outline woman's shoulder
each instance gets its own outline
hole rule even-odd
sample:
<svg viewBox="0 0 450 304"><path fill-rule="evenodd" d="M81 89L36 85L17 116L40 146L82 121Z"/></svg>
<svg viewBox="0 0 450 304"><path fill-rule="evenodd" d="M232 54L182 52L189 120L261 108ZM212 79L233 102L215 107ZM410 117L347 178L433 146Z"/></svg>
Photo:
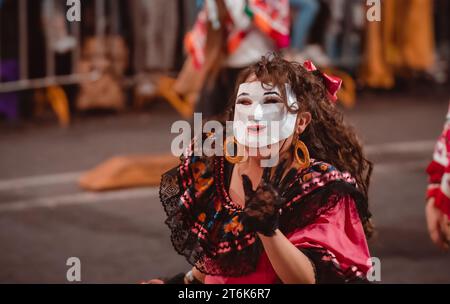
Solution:
<svg viewBox="0 0 450 304"><path fill-rule="evenodd" d="M321 190L335 188L335 186L339 184L343 187L357 188L357 184L355 179L349 172L341 171L330 163L320 160L312 159L310 165L306 168L299 169L297 175L292 179L290 187L288 187L292 190L287 192L292 196L287 198L291 204L306 196L315 192L320 189Z"/></svg>
<svg viewBox="0 0 450 304"><path fill-rule="evenodd" d="M341 171L331 164L327 162L319 160L311 160L310 166L299 170L284 195L286 201L283 212L284 216L283 223L286 231L306 226L312 222L319 216L325 212L335 207L344 201L351 202L357 205L361 204L365 199L359 190L355 179L350 173Z"/></svg>

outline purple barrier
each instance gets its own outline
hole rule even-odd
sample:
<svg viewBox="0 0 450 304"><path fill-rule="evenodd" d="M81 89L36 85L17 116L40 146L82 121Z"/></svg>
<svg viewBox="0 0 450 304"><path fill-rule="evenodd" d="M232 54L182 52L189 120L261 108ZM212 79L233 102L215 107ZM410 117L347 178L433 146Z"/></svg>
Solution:
<svg viewBox="0 0 450 304"><path fill-rule="evenodd" d="M8 120L18 120L18 109L19 101L17 93L12 92L10 93L0 93L0 113L6 116ZM0 62L0 82L13 81L18 79L18 64L17 60L5 60Z"/></svg>

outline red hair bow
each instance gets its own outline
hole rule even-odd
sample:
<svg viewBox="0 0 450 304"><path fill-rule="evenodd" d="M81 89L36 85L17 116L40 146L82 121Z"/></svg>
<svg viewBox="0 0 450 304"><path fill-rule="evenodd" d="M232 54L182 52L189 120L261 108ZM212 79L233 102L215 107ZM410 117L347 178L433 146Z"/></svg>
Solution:
<svg viewBox="0 0 450 304"><path fill-rule="evenodd" d="M319 71L324 81L329 97L333 103L335 103L337 99L337 93L340 88L342 84L342 80L339 78L335 76L331 76ZM303 64L303 67L308 71L312 72L318 70L315 66L310 60L306 60Z"/></svg>

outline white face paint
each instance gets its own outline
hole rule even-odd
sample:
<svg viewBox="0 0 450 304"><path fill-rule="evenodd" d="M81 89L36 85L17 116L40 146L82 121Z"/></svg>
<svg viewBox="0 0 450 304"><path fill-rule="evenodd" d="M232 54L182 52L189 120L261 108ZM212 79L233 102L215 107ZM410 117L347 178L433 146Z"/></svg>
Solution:
<svg viewBox="0 0 450 304"><path fill-rule="evenodd" d="M239 143L248 147L255 148L263 147L277 143L287 138L294 133L297 115L289 112L282 99L282 95L277 87L269 89L263 88L262 83L258 81L242 83L239 87L235 107L233 127L233 133ZM296 109L297 104L295 96L288 84L286 84L286 93L288 105Z"/></svg>

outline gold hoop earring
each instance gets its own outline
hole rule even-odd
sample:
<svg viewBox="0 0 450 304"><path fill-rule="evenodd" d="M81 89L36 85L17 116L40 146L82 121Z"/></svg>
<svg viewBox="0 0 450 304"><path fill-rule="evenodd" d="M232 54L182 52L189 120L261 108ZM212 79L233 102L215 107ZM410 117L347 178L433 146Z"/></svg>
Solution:
<svg viewBox="0 0 450 304"><path fill-rule="evenodd" d="M224 155L226 160L231 163L234 164L246 161L247 157L246 156L245 150L242 152L245 152L241 154L239 150L240 146L235 137L233 136L227 137L224 143ZM236 155L234 156L229 155L228 150L228 145L230 142L231 140L237 147Z"/></svg>
<svg viewBox="0 0 450 304"><path fill-rule="evenodd" d="M302 169L306 168L310 166L310 157L309 152L306 145L305 146L304 142L299 139L297 139L295 143L294 150L294 155L295 159L299 165L300 168ZM303 160L300 158L299 153L299 149L303 155Z"/></svg>

